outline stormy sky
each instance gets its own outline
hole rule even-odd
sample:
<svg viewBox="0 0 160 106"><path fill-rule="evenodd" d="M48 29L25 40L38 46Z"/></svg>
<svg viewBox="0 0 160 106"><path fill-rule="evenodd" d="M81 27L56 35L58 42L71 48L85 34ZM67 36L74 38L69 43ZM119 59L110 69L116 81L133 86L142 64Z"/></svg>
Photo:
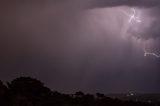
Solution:
<svg viewBox="0 0 160 106"><path fill-rule="evenodd" d="M95 92L110 93L140 92L141 93L160 93L160 58L150 55L144 57L144 48L150 53L160 54L160 12L159 14L160 6L160 0L51 0L53 1L45 0L19 0L13 1L7 0L5 1L0 1L0 51L0 79L3 81L9 81L20 76L30 76L39 79L52 89L67 93L72 93L81 90L81 91L95 93ZM121 11L124 11L130 15L133 14L133 7L136 11L136 15L142 22L138 23L133 20L133 23L128 23L129 17Z"/></svg>

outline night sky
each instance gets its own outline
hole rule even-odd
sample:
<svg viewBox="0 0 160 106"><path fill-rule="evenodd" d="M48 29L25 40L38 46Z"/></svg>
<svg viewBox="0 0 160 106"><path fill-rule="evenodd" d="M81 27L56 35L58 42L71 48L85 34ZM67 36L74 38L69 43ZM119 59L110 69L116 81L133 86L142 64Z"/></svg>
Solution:
<svg viewBox="0 0 160 106"><path fill-rule="evenodd" d="M15 0L2 0L0 3L0 68L0 79L5 82L21 76L30 76L38 79L45 83L50 88L53 90L57 90L61 92L72 93L76 91L80 91L92 93L98 92L107 93L124 93L128 92L149 93L160 93L160 58L153 55L144 56L144 49L149 53L160 54L160 0ZM135 17L136 16L143 22L139 23L134 20L130 23L128 23L130 18L125 12L132 16L133 13L133 7L136 11Z"/></svg>

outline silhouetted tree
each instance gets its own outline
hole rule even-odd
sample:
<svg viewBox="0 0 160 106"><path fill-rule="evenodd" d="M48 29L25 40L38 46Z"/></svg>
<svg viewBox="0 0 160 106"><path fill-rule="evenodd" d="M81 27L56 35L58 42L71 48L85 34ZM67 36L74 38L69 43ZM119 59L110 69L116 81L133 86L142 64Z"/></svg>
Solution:
<svg viewBox="0 0 160 106"><path fill-rule="evenodd" d="M95 100L94 96L90 94L86 94L83 99L83 106L94 106L95 104Z"/></svg>
<svg viewBox="0 0 160 106"><path fill-rule="evenodd" d="M97 98L100 99L105 97L105 95L100 93L96 93Z"/></svg>
<svg viewBox="0 0 160 106"><path fill-rule="evenodd" d="M76 92L75 95L77 97L83 97L84 95L84 93L80 91L78 92Z"/></svg>
<svg viewBox="0 0 160 106"><path fill-rule="evenodd" d="M0 81L0 104L2 105L6 104L4 105L7 105L8 99L8 88L4 85L2 81Z"/></svg>
<svg viewBox="0 0 160 106"><path fill-rule="evenodd" d="M4 82L0 81L0 99L2 96L3 98L6 93L8 89L3 83Z"/></svg>
<svg viewBox="0 0 160 106"><path fill-rule="evenodd" d="M12 83L8 83L8 88L9 86L10 93L14 99L13 101L30 101L32 105L39 104L39 105L44 103L41 103L46 99L51 96L52 93L51 90L44 86L43 83L42 84L39 80L28 77L19 77L21 78L17 78L12 81L10 82Z"/></svg>

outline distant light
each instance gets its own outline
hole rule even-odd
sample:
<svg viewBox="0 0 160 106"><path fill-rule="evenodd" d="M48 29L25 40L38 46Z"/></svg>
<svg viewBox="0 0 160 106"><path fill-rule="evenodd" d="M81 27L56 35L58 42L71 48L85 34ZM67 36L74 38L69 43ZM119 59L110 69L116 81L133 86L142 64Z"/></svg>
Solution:
<svg viewBox="0 0 160 106"><path fill-rule="evenodd" d="M135 94L131 93L129 94L132 96Z"/></svg>
<svg viewBox="0 0 160 106"><path fill-rule="evenodd" d="M125 96L134 96L134 93L130 93Z"/></svg>
<svg viewBox="0 0 160 106"><path fill-rule="evenodd" d="M153 101L149 100L148 99L148 103L151 103Z"/></svg>

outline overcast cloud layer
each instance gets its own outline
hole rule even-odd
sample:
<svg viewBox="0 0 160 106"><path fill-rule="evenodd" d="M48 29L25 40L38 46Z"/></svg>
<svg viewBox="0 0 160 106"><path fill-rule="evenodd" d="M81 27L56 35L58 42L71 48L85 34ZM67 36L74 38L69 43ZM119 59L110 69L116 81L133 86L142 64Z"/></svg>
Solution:
<svg viewBox="0 0 160 106"><path fill-rule="evenodd" d="M127 92L131 91L140 92L160 92L160 87L159 83L160 79L160 66L160 60L152 56L146 57L143 56L144 52L143 51L144 42L147 42L147 50L158 53L159 45L159 35L160 21L159 6L160 0L101 0L56 0L52 1L40 0L20 1L16 1L0 1L0 29L1 27L0 36L0 50L1 48L0 57L0 77L3 81L7 81L19 76L30 76L35 77L41 80L54 90L58 90L64 92L72 92L80 90L87 92L101 92L105 93L116 92ZM138 12L141 18L144 23L140 24L133 24L132 26L128 25L128 17L118 10L123 9L128 13L132 12L130 6L134 6Z"/></svg>

